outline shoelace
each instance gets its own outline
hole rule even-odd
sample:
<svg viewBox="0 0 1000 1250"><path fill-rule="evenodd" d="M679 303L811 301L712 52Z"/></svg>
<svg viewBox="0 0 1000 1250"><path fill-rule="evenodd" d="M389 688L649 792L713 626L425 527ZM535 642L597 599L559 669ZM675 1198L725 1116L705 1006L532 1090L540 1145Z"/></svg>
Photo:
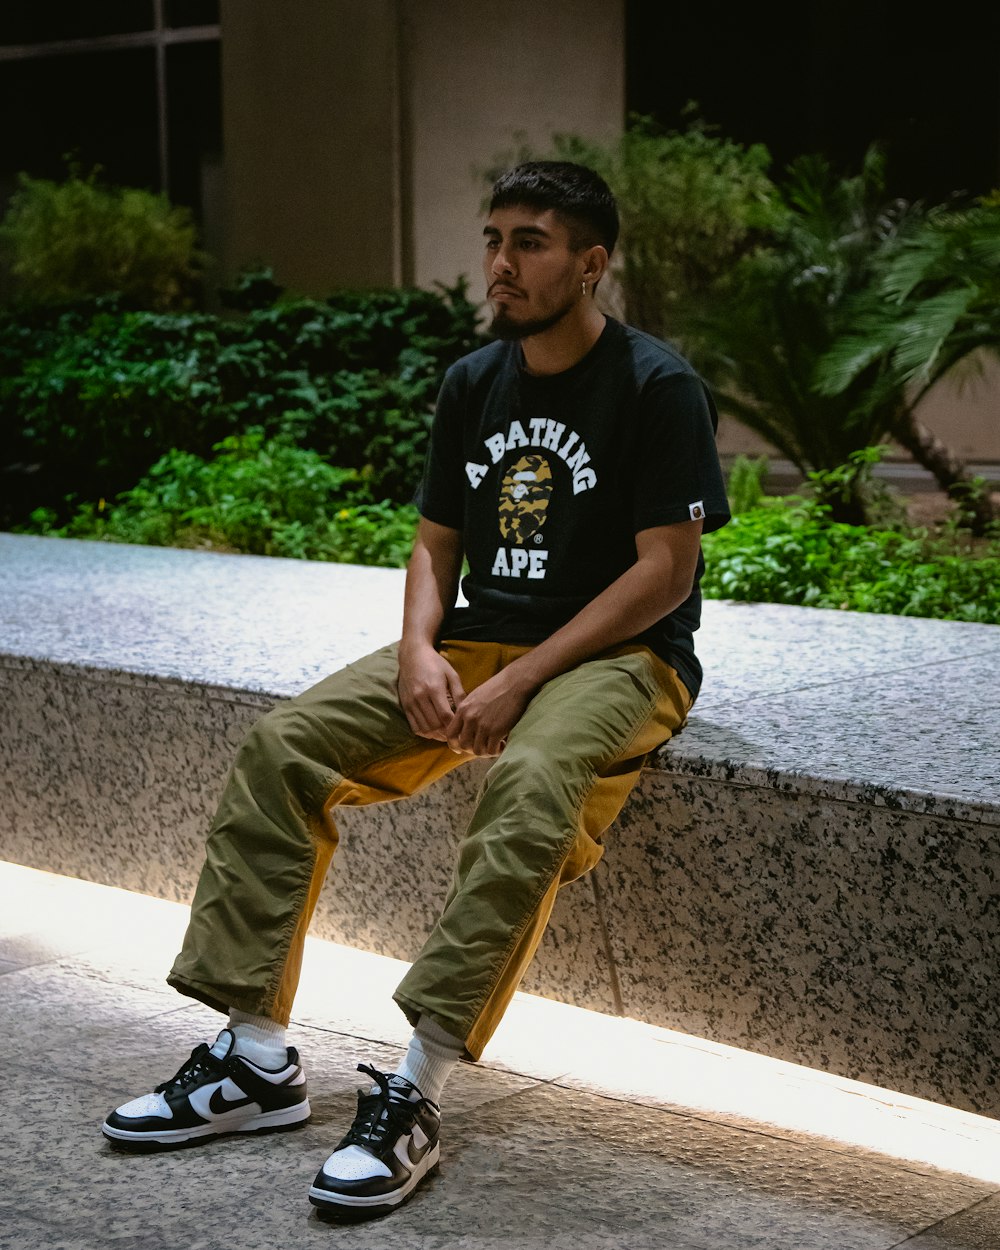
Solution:
<svg viewBox="0 0 1000 1250"><path fill-rule="evenodd" d="M418 1112L426 1105L427 1099L409 1101L404 1093L389 1086L390 1077L368 1065L358 1064L358 1070L370 1076L378 1086L378 1090L367 1095L359 1094L359 1109L352 1126L338 1147L340 1149L352 1144L361 1146L377 1155L387 1144L393 1144L399 1136L411 1128Z"/></svg>
<svg viewBox="0 0 1000 1250"><path fill-rule="evenodd" d="M209 1044L202 1042L192 1051L191 1055L172 1078L155 1087L155 1093L164 1093L175 1088L180 1091L184 1091L197 1082L203 1073L217 1075L224 1072L224 1065L215 1055L211 1054Z"/></svg>

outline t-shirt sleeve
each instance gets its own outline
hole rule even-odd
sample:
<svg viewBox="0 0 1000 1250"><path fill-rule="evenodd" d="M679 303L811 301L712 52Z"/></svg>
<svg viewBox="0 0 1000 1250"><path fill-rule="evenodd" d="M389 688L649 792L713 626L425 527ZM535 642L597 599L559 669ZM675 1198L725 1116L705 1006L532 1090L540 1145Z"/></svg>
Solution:
<svg viewBox="0 0 1000 1250"><path fill-rule="evenodd" d="M463 385L458 369L452 368L447 372L438 397L421 479L414 496L414 502L422 516L435 523L456 529L462 529L464 518L463 417Z"/></svg>
<svg viewBox="0 0 1000 1250"><path fill-rule="evenodd" d="M703 519L706 533L722 527L731 518L715 438L718 419L713 399L705 383L695 374L683 373L649 380L640 396L633 501L634 531L695 519Z"/></svg>

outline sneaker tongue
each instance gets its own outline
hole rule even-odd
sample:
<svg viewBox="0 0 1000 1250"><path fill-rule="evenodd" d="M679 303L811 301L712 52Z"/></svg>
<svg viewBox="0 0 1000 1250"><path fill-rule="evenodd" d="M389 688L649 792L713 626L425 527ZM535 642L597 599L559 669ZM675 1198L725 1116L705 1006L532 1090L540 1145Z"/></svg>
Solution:
<svg viewBox="0 0 1000 1250"><path fill-rule="evenodd" d="M421 1096L419 1091L412 1083L397 1075L393 1075L389 1081L390 1088L398 1091L403 1094L411 1101L415 1101Z"/></svg>
<svg viewBox="0 0 1000 1250"><path fill-rule="evenodd" d="M210 1049L209 1053L218 1059L225 1059L229 1054L235 1043L235 1035L228 1029L223 1029L219 1034L215 1042Z"/></svg>
<svg viewBox="0 0 1000 1250"><path fill-rule="evenodd" d="M420 1097L419 1092L410 1082L397 1075L391 1075L388 1082L389 1089L397 1092L405 1096L410 1100L414 1100ZM380 1088L377 1084L373 1084L369 1090L369 1094L377 1094Z"/></svg>

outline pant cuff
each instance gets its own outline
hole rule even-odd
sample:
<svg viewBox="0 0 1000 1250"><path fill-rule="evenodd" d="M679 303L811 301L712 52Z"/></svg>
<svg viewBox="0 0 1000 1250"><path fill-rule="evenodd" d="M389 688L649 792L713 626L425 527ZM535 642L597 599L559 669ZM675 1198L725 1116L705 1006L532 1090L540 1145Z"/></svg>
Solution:
<svg viewBox="0 0 1000 1250"><path fill-rule="evenodd" d="M419 1019L423 1016L433 1021L442 1029L453 1037L466 1038L469 1028L466 1022L445 1016L424 1007L412 999L403 996L397 991L392 997L404 1014L412 1027L416 1028ZM466 1043L462 1058L477 1062L481 1057L483 1047L479 1047L477 1051L471 1051Z"/></svg>

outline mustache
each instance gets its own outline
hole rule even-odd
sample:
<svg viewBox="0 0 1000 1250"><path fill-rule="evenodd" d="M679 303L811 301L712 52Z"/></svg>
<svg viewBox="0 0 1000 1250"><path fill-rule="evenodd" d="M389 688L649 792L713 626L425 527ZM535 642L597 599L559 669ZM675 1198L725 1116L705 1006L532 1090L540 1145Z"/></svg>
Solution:
<svg viewBox="0 0 1000 1250"><path fill-rule="evenodd" d="M502 280L498 280L490 284L487 291L488 298L498 287L517 294L524 294L516 285Z"/></svg>

